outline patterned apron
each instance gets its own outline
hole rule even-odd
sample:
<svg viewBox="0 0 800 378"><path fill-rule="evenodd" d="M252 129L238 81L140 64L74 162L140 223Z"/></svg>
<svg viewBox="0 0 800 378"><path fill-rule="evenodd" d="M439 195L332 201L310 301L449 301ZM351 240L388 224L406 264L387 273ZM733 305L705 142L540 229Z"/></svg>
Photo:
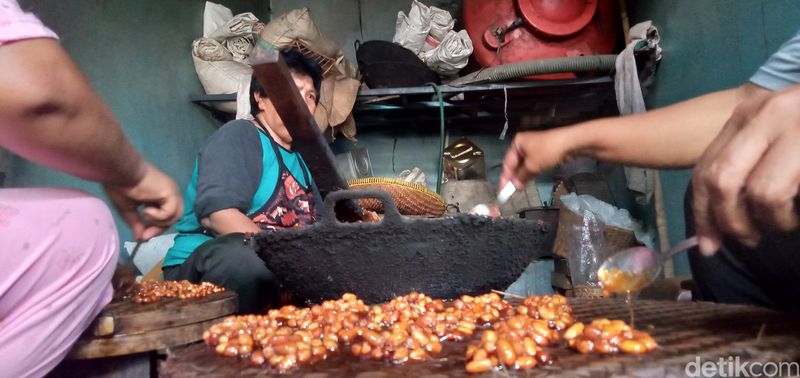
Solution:
<svg viewBox="0 0 800 378"><path fill-rule="evenodd" d="M292 174L284 162L279 147L260 120L256 119L257 125L266 135L270 141L279 166L279 177L272 195L261 208L247 216L263 230L275 231L286 228L298 227L312 223L316 220L316 215L313 190L311 189L307 166L301 161L304 181L308 186L302 186Z"/></svg>

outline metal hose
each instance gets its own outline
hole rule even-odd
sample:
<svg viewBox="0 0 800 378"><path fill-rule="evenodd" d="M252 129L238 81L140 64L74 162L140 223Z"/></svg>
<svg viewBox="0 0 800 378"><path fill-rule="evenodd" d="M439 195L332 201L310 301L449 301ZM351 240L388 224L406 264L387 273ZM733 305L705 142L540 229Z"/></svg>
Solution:
<svg viewBox="0 0 800 378"><path fill-rule="evenodd" d="M474 74L469 74L449 83L450 86L458 86L477 83L504 81L528 76L558 73L573 72L585 72L610 71L614 68L617 55L610 54L606 55L595 55L559 58L530 60L502 65L483 69Z"/></svg>

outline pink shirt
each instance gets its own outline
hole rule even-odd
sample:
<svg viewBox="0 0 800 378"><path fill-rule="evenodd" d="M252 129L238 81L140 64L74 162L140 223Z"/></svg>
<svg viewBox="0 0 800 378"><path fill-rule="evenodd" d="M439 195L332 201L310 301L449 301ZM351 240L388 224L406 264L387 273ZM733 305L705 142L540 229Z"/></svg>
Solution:
<svg viewBox="0 0 800 378"><path fill-rule="evenodd" d="M119 242L114 220L109 209L101 200L75 190L31 188L14 189L0 188L0 377L40 378L46 375L65 357L77 339L112 297L111 279L118 257ZM48 28L34 15L23 11L16 0L0 0L0 46L17 41L36 38L57 38L56 34Z"/></svg>
<svg viewBox="0 0 800 378"><path fill-rule="evenodd" d="M34 15L23 11L16 0L0 0L0 46L9 43L25 39L40 38L51 38L58 39L57 35L50 29L43 25L41 21Z"/></svg>

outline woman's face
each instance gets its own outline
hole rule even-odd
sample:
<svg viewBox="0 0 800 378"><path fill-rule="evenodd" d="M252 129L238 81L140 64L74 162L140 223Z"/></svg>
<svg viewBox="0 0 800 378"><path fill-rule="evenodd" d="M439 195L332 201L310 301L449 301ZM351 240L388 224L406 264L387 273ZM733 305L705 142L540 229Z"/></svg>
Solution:
<svg viewBox="0 0 800 378"><path fill-rule="evenodd" d="M285 125L278 114L271 100L263 97L257 93L255 94L260 111L259 115L268 126L279 138L278 142L285 147L291 146L292 139ZM295 84L300 92L301 97L305 103L312 116L316 110L318 93L315 90L312 78L307 75L292 72L291 74Z"/></svg>

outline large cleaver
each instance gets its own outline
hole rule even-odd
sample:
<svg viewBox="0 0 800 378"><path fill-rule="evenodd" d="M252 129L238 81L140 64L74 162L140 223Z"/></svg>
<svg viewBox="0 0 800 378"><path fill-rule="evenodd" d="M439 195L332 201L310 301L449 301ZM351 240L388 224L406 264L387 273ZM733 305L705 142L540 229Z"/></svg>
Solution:
<svg viewBox="0 0 800 378"><path fill-rule="evenodd" d="M307 165L323 199L330 193L338 190L347 189L348 185L336 168L334 155L320 132L315 120L302 99L289 70L278 50L263 48L257 45L251 53L249 58L256 77L262 87L267 88L269 97L292 138L292 149L300 153ZM338 202L335 208L338 219L345 221L356 221L362 219L362 209L352 200Z"/></svg>

